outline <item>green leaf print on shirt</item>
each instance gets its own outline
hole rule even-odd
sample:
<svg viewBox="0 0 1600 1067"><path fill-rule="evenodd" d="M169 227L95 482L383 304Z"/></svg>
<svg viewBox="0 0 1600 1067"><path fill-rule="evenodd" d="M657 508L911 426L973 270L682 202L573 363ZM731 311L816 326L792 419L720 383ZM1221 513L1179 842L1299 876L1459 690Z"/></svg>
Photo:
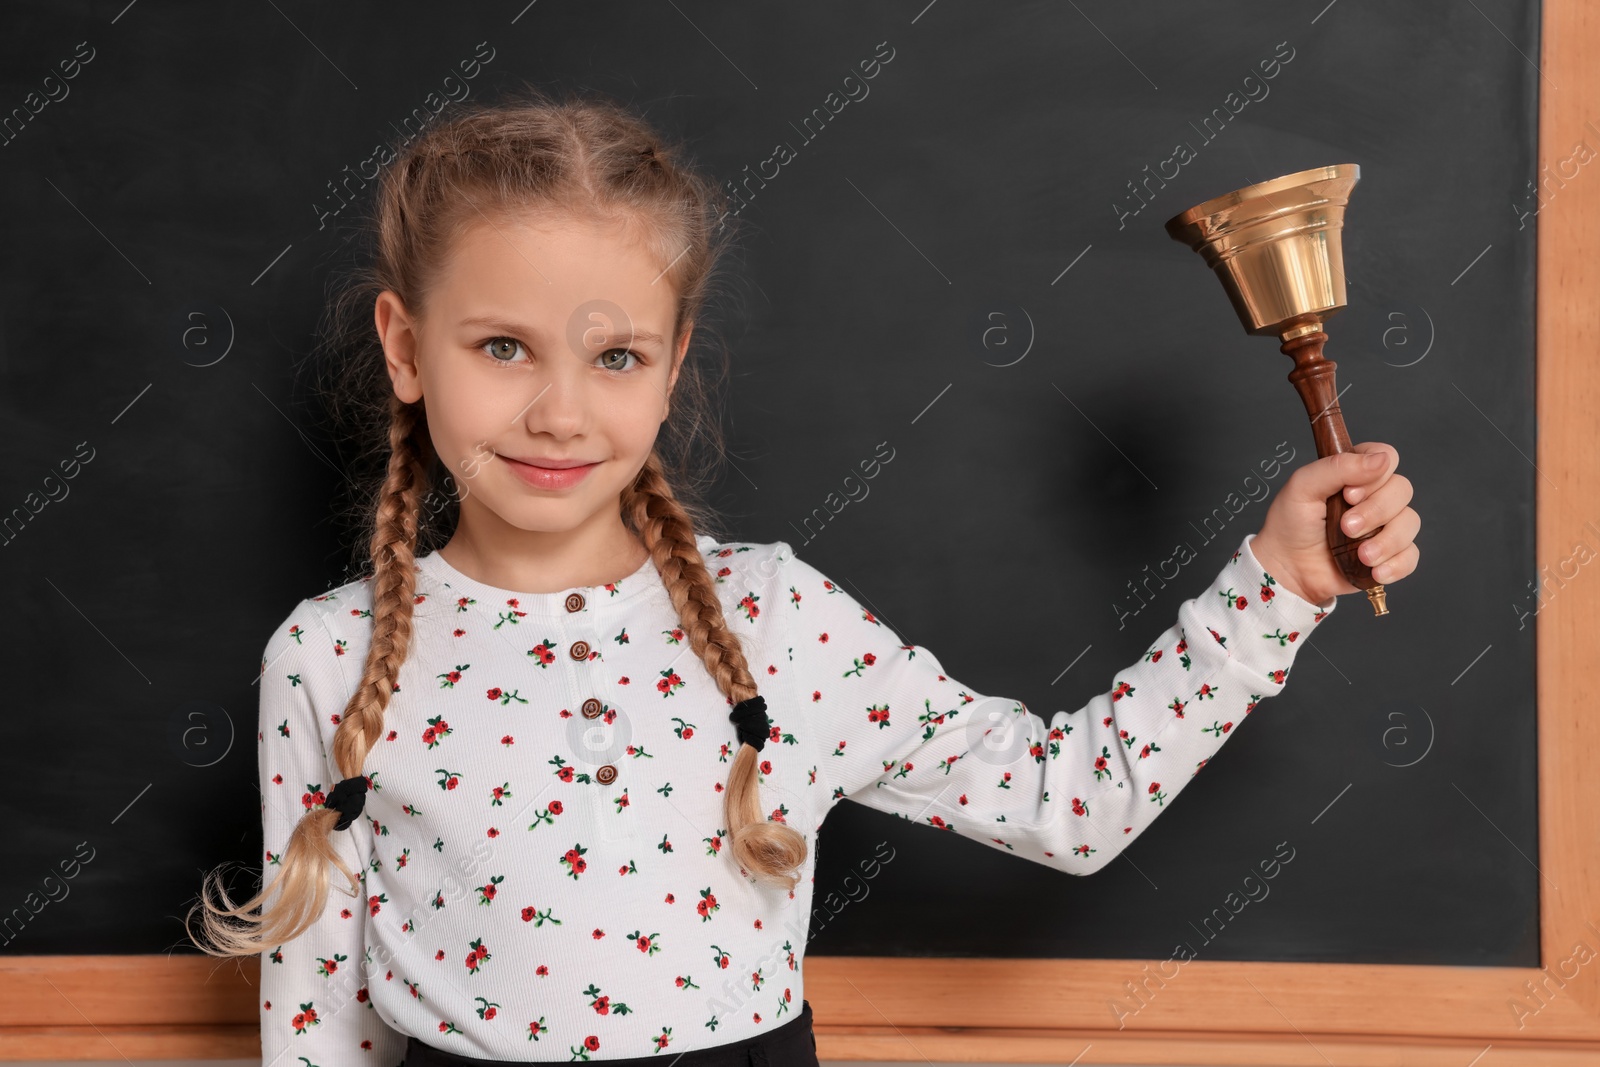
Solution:
<svg viewBox="0 0 1600 1067"><path fill-rule="evenodd" d="M590 1006L599 1015L615 1014L621 1015L630 1013L632 1009L624 1002L618 1001L613 1003L609 996L602 995L599 987L592 983L583 991L583 995L590 998Z"/></svg>
<svg viewBox="0 0 1600 1067"><path fill-rule="evenodd" d="M560 780L568 783L577 782L586 784L592 782L591 776L586 772L580 772L571 767L567 766L565 759L558 754L552 757L548 762L556 766L555 776Z"/></svg>
<svg viewBox="0 0 1600 1067"><path fill-rule="evenodd" d="M627 935L629 939L634 942L638 950L649 956L654 955L662 949L658 941L660 933L652 933L644 936L641 931L637 930Z"/></svg>

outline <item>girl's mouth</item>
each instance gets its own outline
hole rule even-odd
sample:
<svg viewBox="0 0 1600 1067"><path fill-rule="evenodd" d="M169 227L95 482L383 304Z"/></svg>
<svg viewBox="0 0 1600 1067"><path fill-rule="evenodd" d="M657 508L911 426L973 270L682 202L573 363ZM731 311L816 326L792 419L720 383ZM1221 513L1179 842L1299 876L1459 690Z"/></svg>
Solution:
<svg viewBox="0 0 1600 1067"><path fill-rule="evenodd" d="M530 487L549 490L560 490L570 488L582 482L599 463L592 463L559 469L544 467L499 455L517 477Z"/></svg>

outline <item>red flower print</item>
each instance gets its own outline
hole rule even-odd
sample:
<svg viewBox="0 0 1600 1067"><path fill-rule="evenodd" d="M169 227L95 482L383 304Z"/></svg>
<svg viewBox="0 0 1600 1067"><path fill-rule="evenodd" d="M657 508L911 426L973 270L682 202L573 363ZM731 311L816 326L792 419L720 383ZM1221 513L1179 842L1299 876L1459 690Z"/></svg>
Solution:
<svg viewBox="0 0 1600 1067"><path fill-rule="evenodd" d="M297 1034L304 1034L309 1027L320 1022L312 1002L301 1004L301 1011L293 1017L291 1024Z"/></svg>
<svg viewBox="0 0 1600 1067"><path fill-rule="evenodd" d="M443 738L452 732L447 722L440 715L427 720L430 725L423 731L422 738L429 749L435 748Z"/></svg>
<svg viewBox="0 0 1600 1067"><path fill-rule="evenodd" d="M583 855L587 850L580 844L569 850L561 857L559 862L567 865L569 875L576 880L588 867Z"/></svg>

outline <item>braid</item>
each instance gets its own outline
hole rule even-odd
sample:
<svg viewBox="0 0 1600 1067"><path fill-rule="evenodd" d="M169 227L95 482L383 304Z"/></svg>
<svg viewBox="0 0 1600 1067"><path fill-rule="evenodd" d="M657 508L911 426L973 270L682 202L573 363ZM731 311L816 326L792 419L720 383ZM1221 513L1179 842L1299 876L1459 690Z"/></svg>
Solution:
<svg viewBox="0 0 1600 1067"><path fill-rule="evenodd" d="M414 562L420 505L426 478L425 456L431 456L431 444L423 444L415 432L421 408L395 398L390 402L390 457L377 508L370 548L374 567L372 636L362 680L349 700L333 738L332 753L340 773L348 779L360 775L365 756L382 732L384 712L409 649L415 584ZM218 906L203 892L199 904L205 941L191 938L205 953L221 956L257 955L271 946L295 939L315 922L326 906L330 863L349 881L351 894L359 891L359 878L340 857L333 831L342 814L332 806L308 810L295 825L280 860L280 873L270 889L278 891L276 905L259 916L251 914L265 903L269 891L265 886L254 898L235 906L215 871L206 883L223 901Z"/></svg>
<svg viewBox="0 0 1600 1067"><path fill-rule="evenodd" d="M663 473L659 456L653 450L632 486L623 494L622 515L644 540L694 651L731 705L759 694L737 635L729 630L710 574L696 543L693 525ZM803 835L782 823L766 820L760 800L756 749L741 742L728 776L725 811L734 858L761 881L791 890L800 879L796 869L805 862L808 847Z"/></svg>
<svg viewBox="0 0 1600 1067"><path fill-rule="evenodd" d="M414 432L420 409L395 397L391 401L390 458L375 517L369 552L374 565L371 642L361 680L349 701L333 738L333 758L345 778L360 774L366 754L382 735L384 713L411 643L416 576L414 566L419 517L426 476L422 449Z"/></svg>

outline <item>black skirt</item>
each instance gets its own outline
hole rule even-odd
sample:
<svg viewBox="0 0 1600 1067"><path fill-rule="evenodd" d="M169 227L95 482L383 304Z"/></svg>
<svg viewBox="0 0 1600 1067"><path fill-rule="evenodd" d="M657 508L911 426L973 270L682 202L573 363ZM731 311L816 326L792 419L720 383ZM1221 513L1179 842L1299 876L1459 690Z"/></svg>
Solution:
<svg viewBox="0 0 1600 1067"><path fill-rule="evenodd" d="M624 1058L605 1058L592 1061L610 1067L643 1067L666 1064L676 1067L819 1067L810 1004L802 999L802 1009L792 1020L764 1034L734 1042L676 1053L668 1046L655 1055ZM547 1060L521 1061L490 1060L463 1056L435 1048L413 1037L409 1037L401 1067L537 1067L557 1061Z"/></svg>

